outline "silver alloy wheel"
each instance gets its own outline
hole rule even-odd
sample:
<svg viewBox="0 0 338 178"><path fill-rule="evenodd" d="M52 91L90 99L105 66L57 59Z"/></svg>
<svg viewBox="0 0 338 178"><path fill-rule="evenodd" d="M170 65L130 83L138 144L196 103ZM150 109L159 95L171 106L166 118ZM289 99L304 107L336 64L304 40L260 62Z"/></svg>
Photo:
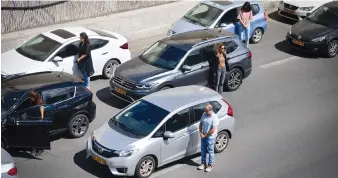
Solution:
<svg viewBox="0 0 338 178"><path fill-rule="evenodd" d="M242 77L240 72L239 71L235 71L231 73L230 73L228 81L228 85L231 89L235 89L236 88L240 85Z"/></svg>
<svg viewBox="0 0 338 178"><path fill-rule="evenodd" d="M118 66L119 65L117 61L112 60L106 65L105 72L107 77L111 78L114 74L115 71Z"/></svg>
<svg viewBox="0 0 338 178"><path fill-rule="evenodd" d="M150 175L151 174L154 167L154 165L153 161L149 159L146 159L141 163L140 168L140 174L144 177L146 177Z"/></svg>
<svg viewBox="0 0 338 178"><path fill-rule="evenodd" d="M216 137L216 144L215 142L216 147L218 150L222 150L226 148L224 147L226 147L228 143L228 139L226 135L222 133L220 134Z"/></svg>
<svg viewBox="0 0 338 178"><path fill-rule="evenodd" d="M330 43L329 44L328 48L329 52L330 57L331 56L335 56L337 54L338 50L338 41L333 41Z"/></svg>
<svg viewBox="0 0 338 178"><path fill-rule="evenodd" d="M85 118L83 117L80 117L76 118L72 124L72 133L73 131L74 135L79 136L83 134L86 130L88 126L88 123L87 123Z"/></svg>
<svg viewBox="0 0 338 178"><path fill-rule="evenodd" d="M253 38L254 43L255 42L259 42L261 40L263 33L261 29L257 29L254 31Z"/></svg>

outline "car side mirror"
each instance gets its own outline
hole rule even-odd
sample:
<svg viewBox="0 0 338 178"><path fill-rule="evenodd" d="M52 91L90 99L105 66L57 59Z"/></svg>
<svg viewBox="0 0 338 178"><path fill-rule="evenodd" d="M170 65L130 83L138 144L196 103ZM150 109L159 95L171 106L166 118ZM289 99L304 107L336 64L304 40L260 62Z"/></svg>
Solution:
<svg viewBox="0 0 338 178"><path fill-rule="evenodd" d="M192 68L191 67L187 65L183 65L182 68L183 71L185 71L183 72L192 70Z"/></svg>
<svg viewBox="0 0 338 178"><path fill-rule="evenodd" d="M225 23L221 23L220 26L222 28L227 27L227 24Z"/></svg>
<svg viewBox="0 0 338 178"><path fill-rule="evenodd" d="M165 133L164 131L163 138L165 139L174 138L174 134L172 132L168 131L166 131Z"/></svg>
<svg viewBox="0 0 338 178"><path fill-rule="evenodd" d="M54 62L62 62L64 60L61 58L62 57L56 56L51 60Z"/></svg>

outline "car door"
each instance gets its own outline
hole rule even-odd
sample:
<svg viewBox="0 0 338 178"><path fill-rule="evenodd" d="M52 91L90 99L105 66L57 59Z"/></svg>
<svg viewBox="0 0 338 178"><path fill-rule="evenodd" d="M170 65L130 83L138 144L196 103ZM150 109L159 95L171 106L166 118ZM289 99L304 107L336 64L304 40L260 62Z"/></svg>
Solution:
<svg viewBox="0 0 338 178"><path fill-rule="evenodd" d="M19 112L14 112L8 116L5 130L3 133L6 139L7 143L10 147L23 148L33 148L50 149L50 137L49 133L54 115L55 108L51 105L36 105L38 106L33 106L23 110ZM40 107L44 107L44 116L42 120L41 118Z"/></svg>
<svg viewBox="0 0 338 178"><path fill-rule="evenodd" d="M207 83L208 75L208 62L202 60L202 52L201 48L196 50L192 51L187 58L186 58L181 66L181 68L180 72L178 76L174 78L174 82L175 86L199 85L203 85ZM186 71L182 69L184 65L191 67L191 70Z"/></svg>
<svg viewBox="0 0 338 178"><path fill-rule="evenodd" d="M218 22L217 24L216 22L215 28L221 28L222 30L226 30L230 32L235 33L237 29L236 28L235 24L238 20L237 21L238 11L239 7L235 7L226 11L223 16L222 16Z"/></svg>
<svg viewBox="0 0 338 178"><path fill-rule="evenodd" d="M174 138L164 139L161 143L161 164L165 164L174 161L183 157L189 153L191 149L191 145L192 145L190 138L189 131L188 127L190 118L190 112L189 108L182 110L173 115L165 124L165 131L170 131L174 134Z"/></svg>
<svg viewBox="0 0 338 178"><path fill-rule="evenodd" d="M90 46L92 59L95 72L95 73L100 72L98 73L102 73L103 68L105 64L109 59L110 61L108 53L114 49L108 49L105 47L108 42L110 41L97 38L91 38L90 41Z"/></svg>
<svg viewBox="0 0 338 178"><path fill-rule="evenodd" d="M229 63L230 70L234 64L243 65L241 62L242 58L238 57L239 56L244 54L242 50L238 50L239 48L239 44L238 44L233 40L228 40L222 43L226 46L226 51L227 55L226 56ZM247 62L247 61L251 62L250 60L246 60L243 62Z"/></svg>

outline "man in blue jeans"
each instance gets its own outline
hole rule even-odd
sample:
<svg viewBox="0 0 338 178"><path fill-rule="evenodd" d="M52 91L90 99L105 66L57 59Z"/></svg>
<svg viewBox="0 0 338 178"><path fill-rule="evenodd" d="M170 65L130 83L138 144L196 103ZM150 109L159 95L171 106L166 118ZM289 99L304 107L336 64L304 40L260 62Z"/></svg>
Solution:
<svg viewBox="0 0 338 178"><path fill-rule="evenodd" d="M202 115L199 128L201 140L201 164L198 168L198 170L204 170L207 172L211 172L214 161L214 148L217 131L217 127L219 123L218 118L218 116L213 112L211 104L207 104L206 108L205 106L205 111ZM207 166L206 157L207 153L209 154L209 159L208 164Z"/></svg>

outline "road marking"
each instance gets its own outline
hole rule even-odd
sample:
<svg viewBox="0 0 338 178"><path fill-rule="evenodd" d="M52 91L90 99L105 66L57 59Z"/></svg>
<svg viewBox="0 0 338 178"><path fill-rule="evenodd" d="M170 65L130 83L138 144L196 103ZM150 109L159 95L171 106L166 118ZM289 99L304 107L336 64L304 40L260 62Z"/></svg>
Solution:
<svg viewBox="0 0 338 178"><path fill-rule="evenodd" d="M263 65L260 66L260 68L266 69L271 67L280 65L290 61L301 59L301 58L297 56L292 56L294 57L291 57L281 60L270 63Z"/></svg>

